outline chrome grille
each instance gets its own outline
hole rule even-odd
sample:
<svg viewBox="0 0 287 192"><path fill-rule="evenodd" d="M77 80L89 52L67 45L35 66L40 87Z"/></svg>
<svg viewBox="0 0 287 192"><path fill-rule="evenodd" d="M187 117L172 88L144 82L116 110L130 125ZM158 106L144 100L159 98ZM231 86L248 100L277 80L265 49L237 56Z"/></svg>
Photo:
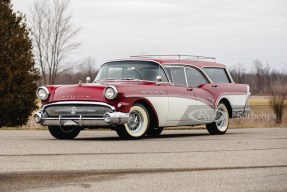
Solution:
<svg viewBox="0 0 287 192"><path fill-rule="evenodd" d="M67 105L57 105L47 106L49 107L45 108L45 112L51 117L55 117L68 115L73 115L92 116L103 117L103 115L107 112L111 110L111 108L107 106L97 105L92 105L74 104L71 104Z"/></svg>

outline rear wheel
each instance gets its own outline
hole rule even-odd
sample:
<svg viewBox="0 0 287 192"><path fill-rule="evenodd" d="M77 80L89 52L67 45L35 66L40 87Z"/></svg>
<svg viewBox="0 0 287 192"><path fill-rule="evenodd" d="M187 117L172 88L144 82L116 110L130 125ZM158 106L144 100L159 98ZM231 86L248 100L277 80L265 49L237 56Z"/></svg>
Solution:
<svg viewBox="0 0 287 192"><path fill-rule="evenodd" d="M48 129L50 133L54 138L59 139L68 140L73 139L79 134L81 130L79 128L73 127L66 127L62 128L58 126L48 126Z"/></svg>
<svg viewBox="0 0 287 192"><path fill-rule="evenodd" d="M228 110L224 103L219 103L218 107L217 105L217 110L216 115L215 122L208 124L206 124L206 127L208 131L211 135L225 134L226 130L227 131L229 124L229 115Z"/></svg>
<svg viewBox="0 0 287 192"><path fill-rule="evenodd" d="M138 139L144 136L148 130L150 122L149 115L147 110L146 107L141 104L135 104L130 110L128 123L127 123L124 125L118 126L116 129L117 134L122 138L134 139Z"/></svg>

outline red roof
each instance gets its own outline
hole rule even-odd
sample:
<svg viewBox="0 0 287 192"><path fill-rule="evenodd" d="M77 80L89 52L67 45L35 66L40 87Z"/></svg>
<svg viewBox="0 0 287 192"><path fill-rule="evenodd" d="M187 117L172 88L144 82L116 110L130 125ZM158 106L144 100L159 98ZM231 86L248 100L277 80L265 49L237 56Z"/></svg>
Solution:
<svg viewBox="0 0 287 192"><path fill-rule="evenodd" d="M198 59L194 59L186 58L188 59L178 58L175 59L171 58L164 58L148 56L133 56L127 60L136 60L153 61L158 62L162 64L162 65L177 64L191 65L195 66L199 68L208 67L227 67L223 64L217 63L215 62L215 58L209 57L198 56L194 56L195 58L198 57Z"/></svg>
<svg viewBox="0 0 287 192"><path fill-rule="evenodd" d="M171 65L176 64L191 65L199 68L208 67L227 67L223 64L222 64L215 62L215 58L211 57L200 56L186 55L142 55L138 56L131 56L131 57L127 59L113 60L116 61L132 60L141 61L152 61L157 62L163 65Z"/></svg>
<svg viewBox="0 0 287 192"><path fill-rule="evenodd" d="M195 66L199 68L206 67L225 67L225 65L217 63L214 61L208 61L196 60L180 59L147 59L149 60L153 60L158 62L162 64L162 65L177 64L191 65Z"/></svg>

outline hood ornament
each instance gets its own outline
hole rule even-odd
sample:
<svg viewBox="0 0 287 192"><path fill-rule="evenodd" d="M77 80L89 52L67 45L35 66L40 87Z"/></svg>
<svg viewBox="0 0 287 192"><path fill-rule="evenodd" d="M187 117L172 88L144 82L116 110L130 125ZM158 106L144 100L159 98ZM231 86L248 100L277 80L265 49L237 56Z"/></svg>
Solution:
<svg viewBox="0 0 287 192"><path fill-rule="evenodd" d="M82 83L81 79L80 81L79 79L79 85L83 84Z"/></svg>
<svg viewBox="0 0 287 192"><path fill-rule="evenodd" d="M72 115L76 114L77 107L76 109L76 107L72 107L71 109L71 113Z"/></svg>
<svg viewBox="0 0 287 192"><path fill-rule="evenodd" d="M91 79L92 78L88 77L86 79L86 83L90 83Z"/></svg>

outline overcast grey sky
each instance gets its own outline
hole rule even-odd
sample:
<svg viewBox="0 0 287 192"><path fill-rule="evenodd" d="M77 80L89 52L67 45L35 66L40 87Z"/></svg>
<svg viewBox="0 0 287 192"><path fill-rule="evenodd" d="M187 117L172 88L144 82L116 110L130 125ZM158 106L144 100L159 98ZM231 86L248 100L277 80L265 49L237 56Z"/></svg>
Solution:
<svg viewBox="0 0 287 192"><path fill-rule="evenodd" d="M273 68L283 68L287 69L287 0L80 0L71 0L70 9L73 15L72 19L75 26L82 28L79 38L84 41L78 53L73 58L80 60L90 56L94 57L99 65L108 60L121 58L125 58L131 55L144 54L187 54L211 56L216 57L216 61L231 66L239 63L243 63L245 67L251 66L253 61L257 59L268 63ZM28 14L29 7L33 2L33 0L11 0L15 10Z"/></svg>

